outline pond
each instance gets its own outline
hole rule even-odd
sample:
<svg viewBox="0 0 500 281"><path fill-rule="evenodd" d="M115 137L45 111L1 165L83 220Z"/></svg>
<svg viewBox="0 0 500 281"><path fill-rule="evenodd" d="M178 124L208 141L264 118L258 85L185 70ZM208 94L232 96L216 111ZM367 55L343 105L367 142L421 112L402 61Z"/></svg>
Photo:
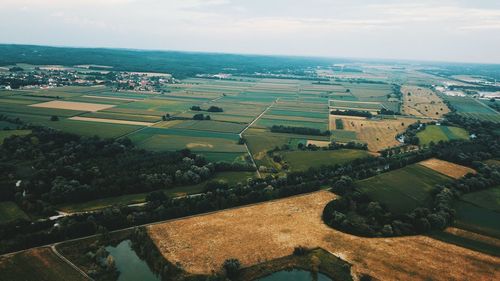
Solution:
<svg viewBox="0 0 500 281"><path fill-rule="evenodd" d="M114 247L112 246L107 246L106 249L114 258L116 267L120 273L117 281L143 280L141 281L160 281L161 279L154 274L148 266L146 262L140 259L132 248L130 240L124 240Z"/></svg>
<svg viewBox="0 0 500 281"><path fill-rule="evenodd" d="M270 275L257 280L262 281L333 281L329 277L323 274L319 273L317 275L317 279L313 278L312 273L309 271L298 269L291 270L284 270L273 273Z"/></svg>

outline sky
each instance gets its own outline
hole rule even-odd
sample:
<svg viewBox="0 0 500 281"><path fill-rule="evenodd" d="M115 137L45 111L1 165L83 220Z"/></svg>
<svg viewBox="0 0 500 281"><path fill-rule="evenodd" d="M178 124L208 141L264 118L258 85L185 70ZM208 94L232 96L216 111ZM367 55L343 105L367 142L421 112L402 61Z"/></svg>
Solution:
<svg viewBox="0 0 500 281"><path fill-rule="evenodd" d="M495 63L500 63L500 0L447 0L433 1L381 0L178 0L0 0L0 43L10 43L61 46L125 48L233 53L295 55L333 57L394 59Z"/></svg>

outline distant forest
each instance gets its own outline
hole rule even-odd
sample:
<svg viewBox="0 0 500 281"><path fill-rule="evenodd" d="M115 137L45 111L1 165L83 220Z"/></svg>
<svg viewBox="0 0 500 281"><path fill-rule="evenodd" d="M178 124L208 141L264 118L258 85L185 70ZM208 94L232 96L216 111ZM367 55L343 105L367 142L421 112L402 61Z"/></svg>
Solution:
<svg viewBox="0 0 500 281"><path fill-rule="evenodd" d="M0 65L11 65L17 63L24 63L36 65L60 65L69 66L89 64L112 66L114 71L129 71L169 73L179 79L195 76L197 74L215 74L220 72L235 74L276 73L303 75L306 68L320 66L327 66L337 63L344 63L349 61L342 59L333 59L279 56L244 55L213 53L181 52L175 51L157 51L122 49L88 48L53 47L26 45L0 45Z"/></svg>

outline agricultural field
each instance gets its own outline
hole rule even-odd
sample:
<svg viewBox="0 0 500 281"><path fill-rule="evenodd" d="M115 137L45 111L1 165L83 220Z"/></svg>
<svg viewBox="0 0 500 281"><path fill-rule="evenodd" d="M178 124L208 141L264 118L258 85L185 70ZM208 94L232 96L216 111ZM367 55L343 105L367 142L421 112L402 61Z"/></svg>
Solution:
<svg viewBox="0 0 500 281"><path fill-rule="evenodd" d="M443 184L451 181L451 178L441 174L420 164L415 164L399 169L388 172L366 179L355 182L356 188L361 192L367 194L371 199L386 205L390 211L396 214L403 214L412 210L420 206L429 206L432 202L432 194L436 184Z"/></svg>
<svg viewBox="0 0 500 281"><path fill-rule="evenodd" d="M66 280L73 280L77 281L82 280L88 280L84 276L62 260L62 259L55 255L50 248L46 247L42 248L37 248L7 256L0 256L0 281L7 281L16 280L37 281Z"/></svg>
<svg viewBox="0 0 500 281"><path fill-rule="evenodd" d="M17 219L22 219L29 220L29 218L25 212L15 203L10 201L3 201L5 202L0 202L0 224L8 223Z"/></svg>
<svg viewBox="0 0 500 281"><path fill-rule="evenodd" d="M398 117L394 119L369 119L358 117L330 115L330 128L336 128L336 119L341 119L343 123L343 130L332 130L332 139L341 142L355 141L356 142L367 143L370 151L376 152L388 148L400 145L402 144L396 139L397 135L405 131L408 126L418 121L417 119L401 117Z"/></svg>
<svg viewBox="0 0 500 281"><path fill-rule="evenodd" d="M356 276L366 272L379 280L423 280L427 279L438 280L480 279L493 280L500 278L500 274L498 270L499 258L446 243L422 235L396 238L363 238L350 235L330 228L323 223L321 216L324 206L336 196L326 190L314 193L243 207L147 226L148 233L166 259L173 263L179 263L187 272L197 274L208 274L219 269L224 260L231 258L237 258L245 268L267 261L271 261L290 255L297 245L313 248L319 247L339 257L352 265L351 270Z"/></svg>
<svg viewBox="0 0 500 281"><path fill-rule="evenodd" d="M461 114L461 115L482 120L500 123L500 113L483 103L475 99L468 97L448 96L444 96L444 99L450 103L452 107L456 109L457 113Z"/></svg>
<svg viewBox="0 0 500 281"><path fill-rule="evenodd" d="M432 142L437 143L440 141L461 140L465 140L469 139L469 135L467 131L461 128L457 127L448 126L428 125L424 130L417 133L417 138L418 136L421 145L428 145Z"/></svg>
<svg viewBox="0 0 500 281"><path fill-rule="evenodd" d="M431 118L436 119L442 118L442 116L450 111L448 107L439 96L430 89L422 87L405 85L401 89L403 97L403 104L402 108L401 113L407 115L411 115L417 117L427 117Z"/></svg>
<svg viewBox="0 0 500 281"><path fill-rule="evenodd" d="M497 187L470 193L463 195L460 200L455 205L457 213L456 218L456 225L461 228L495 237L500 240L500 226L498 222L500 219L500 186Z"/></svg>
<svg viewBox="0 0 500 281"><path fill-rule="evenodd" d="M321 151L287 151L282 153L284 159L290 167L292 171L302 171L306 170L311 167L317 168L321 166L328 165L344 164L360 158L370 157L370 155L367 151L361 150L355 150L341 149L343 150Z"/></svg>
<svg viewBox="0 0 500 281"><path fill-rule="evenodd" d="M424 166L442 174L450 177L456 179L460 178L470 173L475 175L476 171L471 168L442 160L434 158L433 158L419 162L420 165Z"/></svg>

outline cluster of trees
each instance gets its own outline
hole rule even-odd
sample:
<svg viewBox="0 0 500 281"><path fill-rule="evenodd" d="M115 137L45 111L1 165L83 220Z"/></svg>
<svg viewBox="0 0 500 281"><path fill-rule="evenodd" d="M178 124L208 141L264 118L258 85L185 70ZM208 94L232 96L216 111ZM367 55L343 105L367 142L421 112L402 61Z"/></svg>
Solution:
<svg viewBox="0 0 500 281"><path fill-rule="evenodd" d="M287 126L279 125L273 125L271 128L271 132L282 133L298 134L305 135L330 136L330 131L326 130L327 131L320 131L322 130L316 128L300 127Z"/></svg>
<svg viewBox="0 0 500 281"><path fill-rule="evenodd" d="M350 110L341 110L335 109L337 110L333 110L329 113L332 115L337 115L354 116L358 116L363 117L370 118L373 116L370 112L366 111L354 110L348 109Z"/></svg>
<svg viewBox="0 0 500 281"><path fill-rule="evenodd" d="M404 133L402 135L397 137L403 137L404 143L406 144L415 145L419 145L420 141L417 135L418 132L424 130L426 127L426 123L422 123L419 121L410 125L408 127Z"/></svg>
<svg viewBox="0 0 500 281"><path fill-rule="evenodd" d="M8 171L7 178L11 179L5 185L3 194L8 194L7 200L14 200L30 212L38 212L37 206L39 201L52 204L79 202L100 198L126 194L146 192L159 189L166 189L181 185L189 185L198 183L211 177L215 172L215 165L196 155L187 150L176 152L168 152L158 153L136 149L128 139L112 140L103 140L96 137L87 138L48 129L34 128L31 134L24 136L13 136L5 139L0 149L0 163L9 168L2 171ZM31 172L27 174L22 172L23 165L28 165L32 167ZM22 180L21 184L15 185L16 180Z"/></svg>
<svg viewBox="0 0 500 281"><path fill-rule="evenodd" d="M206 115L206 116L203 114L200 113L198 114L193 115L193 120L211 120L211 119L210 115Z"/></svg>
<svg viewBox="0 0 500 281"><path fill-rule="evenodd" d="M401 115L401 113L393 111L394 110L389 110L385 108L383 108L379 110L378 113L382 115Z"/></svg>
<svg viewBox="0 0 500 281"><path fill-rule="evenodd" d="M191 109L193 111L199 111L216 112L223 112L223 109L221 107L215 106L210 106L208 109L204 110L199 106L191 106L190 110Z"/></svg>

